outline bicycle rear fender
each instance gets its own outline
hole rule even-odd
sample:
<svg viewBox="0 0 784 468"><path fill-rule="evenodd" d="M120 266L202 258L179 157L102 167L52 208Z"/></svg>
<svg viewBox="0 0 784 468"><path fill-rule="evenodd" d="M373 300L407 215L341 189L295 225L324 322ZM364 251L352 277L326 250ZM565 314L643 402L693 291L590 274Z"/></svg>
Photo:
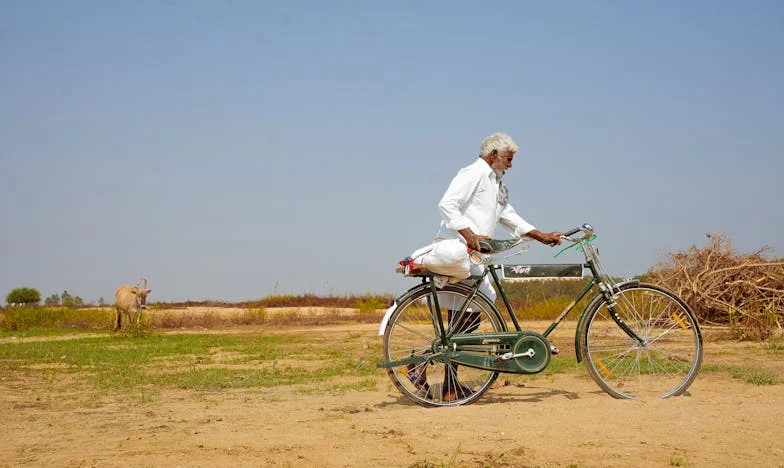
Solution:
<svg viewBox="0 0 784 468"><path fill-rule="evenodd" d="M578 363L582 361L581 342L580 338L582 329L587 318L588 312L594 308L597 304L599 302L603 300L603 295L599 292L593 296L582 312L579 318L575 333L575 347L576 359ZM613 285L613 289L633 284L640 284L640 278L631 278L618 282Z"/></svg>
<svg viewBox="0 0 784 468"><path fill-rule="evenodd" d="M393 302L393 303L386 311L380 323L379 328L378 335L383 336L390 317L391 317L392 313L396 310L400 297Z"/></svg>
<svg viewBox="0 0 784 468"><path fill-rule="evenodd" d="M394 300L393 304L387 309L380 323L378 335L383 336L387 325L390 318L392 314L396 310L397 306L401 303L408 297L424 287L428 287L429 289L429 284L421 284L413 287L404 293Z"/></svg>

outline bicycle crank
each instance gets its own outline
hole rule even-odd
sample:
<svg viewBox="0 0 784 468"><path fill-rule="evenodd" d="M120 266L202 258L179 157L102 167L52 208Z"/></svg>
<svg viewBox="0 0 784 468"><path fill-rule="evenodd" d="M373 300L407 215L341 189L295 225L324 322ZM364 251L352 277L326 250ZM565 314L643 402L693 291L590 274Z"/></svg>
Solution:
<svg viewBox="0 0 784 468"><path fill-rule="evenodd" d="M500 360L507 360L515 358L523 357L527 357L532 358L535 356L535 351L531 348L529 348L529 350L525 352L517 354L514 354L510 352L506 353L499 357Z"/></svg>

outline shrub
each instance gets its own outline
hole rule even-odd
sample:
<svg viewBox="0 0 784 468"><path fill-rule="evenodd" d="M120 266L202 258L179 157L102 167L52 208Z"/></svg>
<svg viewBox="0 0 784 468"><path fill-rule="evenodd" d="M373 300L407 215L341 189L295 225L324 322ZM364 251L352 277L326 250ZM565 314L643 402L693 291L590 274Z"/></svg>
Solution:
<svg viewBox="0 0 784 468"><path fill-rule="evenodd" d="M45 306L52 307L59 306L61 301L60 296L56 294L52 294L52 295L46 298L44 304Z"/></svg>
<svg viewBox="0 0 784 468"><path fill-rule="evenodd" d="M27 306L30 305L37 305L41 300L41 295L36 289L27 287L20 287L12 290L7 294L6 301L9 305L14 304L19 304Z"/></svg>
<svg viewBox="0 0 784 468"><path fill-rule="evenodd" d="M586 278L578 281L568 280L534 280L518 282L505 281L503 287L516 314L522 320L530 319L553 320L572 301L591 279ZM571 312L570 317L576 319L587 301L593 294L588 294ZM506 311L499 293L497 301L500 310Z"/></svg>
<svg viewBox="0 0 784 468"><path fill-rule="evenodd" d="M78 296L74 296L70 295L66 289L62 294L61 299L62 306L69 308L73 308L80 307L84 306L84 301Z"/></svg>

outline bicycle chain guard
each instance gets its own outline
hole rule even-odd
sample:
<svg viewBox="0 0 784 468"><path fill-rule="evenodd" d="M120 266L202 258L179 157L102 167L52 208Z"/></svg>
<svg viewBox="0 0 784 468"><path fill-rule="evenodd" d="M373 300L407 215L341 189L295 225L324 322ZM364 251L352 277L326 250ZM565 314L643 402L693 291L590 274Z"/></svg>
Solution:
<svg viewBox="0 0 784 468"><path fill-rule="evenodd" d="M541 372L550 364L551 352L550 344L544 336L531 331L505 332L477 334L454 335L452 345L445 348L441 346L439 340L433 341L433 352L447 354L453 362L477 368L509 373L530 374ZM493 346L494 352L484 356L462 352L461 348L465 346L469 347L478 345Z"/></svg>
<svg viewBox="0 0 784 468"><path fill-rule="evenodd" d="M525 332L524 336L517 340L512 349L514 365L519 368L522 373L538 373L545 369L549 364L551 357L551 351L550 344L544 336L534 332Z"/></svg>

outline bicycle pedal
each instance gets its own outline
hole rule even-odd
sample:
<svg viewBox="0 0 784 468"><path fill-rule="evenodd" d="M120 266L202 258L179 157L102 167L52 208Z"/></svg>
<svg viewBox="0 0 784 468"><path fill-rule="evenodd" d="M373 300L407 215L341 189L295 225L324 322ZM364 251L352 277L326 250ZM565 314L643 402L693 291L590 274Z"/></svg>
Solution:
<svg viewBox="0 0 784 468"><path fill-rule="evenodd" d="M557 355L561 352L560 351L557 346L550 344L551 355Z"/></svg>

